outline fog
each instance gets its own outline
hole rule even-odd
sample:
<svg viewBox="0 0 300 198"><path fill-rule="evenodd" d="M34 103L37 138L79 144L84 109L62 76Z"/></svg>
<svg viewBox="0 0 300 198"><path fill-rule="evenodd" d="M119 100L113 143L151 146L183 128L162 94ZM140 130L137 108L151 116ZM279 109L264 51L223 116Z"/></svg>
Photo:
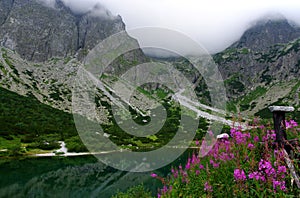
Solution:
<svg viewBox="0 0 300 198"><path fill-rule="evenodd" d="M199 0L63 0L66 5L76 12L85 12L92 9L97 4L106 7L114 15L120 15L125 23L127 29L152 26L172 29L180 32L188 36L199 43L211 53L220 51L239 39L243 32L252 25L259 19L266 17L272 18L281 15L294 22L299 25L300 23L300 1L296 0L250 0L237 1L233 0L208 0L203 1ZM137 38L140 44L143 45L143 39L141 35L140 38Z"/></svg>

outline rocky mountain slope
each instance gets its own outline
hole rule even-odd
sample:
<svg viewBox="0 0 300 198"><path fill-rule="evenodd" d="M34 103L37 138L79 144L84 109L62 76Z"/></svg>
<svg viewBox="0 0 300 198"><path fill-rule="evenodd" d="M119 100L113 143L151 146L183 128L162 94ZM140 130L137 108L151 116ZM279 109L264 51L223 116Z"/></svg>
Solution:
<svg viewBox="0 0 300 198"><path fill-rule="evenodd" d="M70 112L72 84L77 73L78 68L82 65L83 58L100 42L111 35L125 30L125 26L120 16L114 16L107 10L99 5L95 6L93 9L86 13L75 13L63 4L61 0L56 0L55 6L49 6L38 0L0 0L0 86L23 95L32 95L41 102L62 110ZM138 49L121 56L111 65L119 65L119 72L122 70L120 66L125 63L130 64L134 62L142 63L148 58ZM133 38L128 38L137 43Z"/></svg>
<svg viewBox="0 0 300 198"><path fill-rule="evenodd" d="M88 13L82 14L78 14L74 13L60 1L57 1L54 7L47 6L40 1L34 0L2 0L0 3L0 31L1 45L17 52L22 58L30 61L39 62L45 61L52 57L63 57L72 56L78 53L82 55L86 54L88 50L93 48L94 46L105 38L113 34L124 30L125 26L120 16L114 16L107 11L105 16L98 16L97 11L102 8L96 7Z"/></svg>
<svg viewBox="0 0 300 198"><path fill-rule="evenodd" d="M71 92L73 79L83 59L93 47L112 34L125 30L125 26L120 16L114 16L107 10L103 12L104 8L98 5L92 10L86 13L75 13L67 7L59 0L52 6L48 6L38 0L0 0L0 83L2 87L23 95L32 95L41 102L62 110L70 112L71 104ZM292 25L285 19L260 21L255 25L247 30L238 41L222 52L212 55L223 76L229 99L228 110L238 112L243 112L247 115L253 115L273 103L278 103L299 106L300 46L300 29L296 26ZM197 83L196 92L202 98L201 102L209 103L209 95L201 75L184 59L170 61L193 83ZM136 50L121 56L112 63L118 71L112 71L119 74L126 70L126 67L146 62L150 59L145 56L141 50ZM147 88L162 88L156 84Z"/></svg>
<svg viewBox="0 0 300 198"><path fill-rule="evenodd" d="M247 113L253 114L271 104L279 101L283 104L298 106L299 94L300 60L300 28L291 24L285 19L260 21L254 26L247 30L238 41L224 51L214 55L214 61L218 64L228 91L228 95L230 99L237 107L239 111L247 111Z"/></svg>

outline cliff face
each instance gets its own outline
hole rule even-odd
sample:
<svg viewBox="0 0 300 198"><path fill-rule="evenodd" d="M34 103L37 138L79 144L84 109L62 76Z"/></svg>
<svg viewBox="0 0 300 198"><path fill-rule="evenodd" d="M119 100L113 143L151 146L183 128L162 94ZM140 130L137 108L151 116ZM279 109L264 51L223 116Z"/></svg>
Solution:
<svg viewBox="0 0 300 198"><path fill-rule="evenodd" d="M300 28L290 24L286 19L282 18L278 19L258 21L255 25L247 30L242 36L239 41L232 45L232 47L241 48L246 48L250 49L254 51L264 51L276 44L284 44L289 42L300 37Z"/></svg>
<svg viewBox="0 0 300 198"><path fill-rule="evenodd" d="M300 29L290 25L286 20L282 19L280 20L262 22L246 31L241 38L241 39L222 52L214 55L214 59L219 66L219 68L225 80L230 98L236 98L244 94L258 86L269 86L275 83L299 79L300 75Z"/></svg>
<svg viewBox="0 0 300 198"><path fill-rule="evenodd" d="M48 5L42 0L0 0L0 86L22 95L28 95L33 96L40 101L53 107L67 111L71 109L72 88L79 66L83 65L82 61L89 51L106 38L121 31L125 30L125 26L120 16L114 16L107 10L99 5L95 6L94 9L86 13L75 13L63 4L60 0L56 0L54 5ZM121 56L112 63L115 68L115 73L119 73L134 64L142 63L147 60L141 49L136 49ZM138 43L133 39L128 36L128 39L133 41L138 47Z"/></svg>
<svg viewBox="0 0 300 198"><path fill-rule="evenodd" d="M113 34L121 31L125 29L125 26L120 16L113 16L107 11L105 16L101 17L96 14L98 9L103 9L98 6L88 13L82 14L78 14L74 13L59 0L56 1L54 7L47 6L36 0L0 0L0 43L1 45L17 52L24 59L37 62L45 61L52 57L65 57L75 55L77 52L81 58L90 49L105 38Z"/></svg>

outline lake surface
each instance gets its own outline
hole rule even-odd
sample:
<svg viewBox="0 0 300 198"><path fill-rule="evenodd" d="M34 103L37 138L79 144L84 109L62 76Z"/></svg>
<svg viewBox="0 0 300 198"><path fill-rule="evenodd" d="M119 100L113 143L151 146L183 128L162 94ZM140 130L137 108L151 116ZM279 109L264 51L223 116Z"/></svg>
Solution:
<svg viewBox="0 0 300 198"><path fill-rule="evenodd" d="M75 157L49 157L29 158L17 160L13 160L0 164L0 197L70 197L74 198L89 197L99 197L103 198L110 197L118 191L124 191L130 187L143 183L148 189L152 191L154 196L161 186L160 182L150 176L151 172L139 173L135 173L117 170L107 166L100 162L93 156L79 156ZM185 163L187 158L194 150L189 149L173 163L154 172L160 175L165 175L169 174L172 166L177 166Z"/></svg>

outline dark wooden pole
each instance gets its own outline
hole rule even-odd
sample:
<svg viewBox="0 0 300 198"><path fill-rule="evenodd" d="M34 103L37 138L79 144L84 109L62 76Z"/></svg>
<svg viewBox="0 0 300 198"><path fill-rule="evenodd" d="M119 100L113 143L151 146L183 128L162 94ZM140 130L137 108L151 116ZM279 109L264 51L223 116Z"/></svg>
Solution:
<svg viewBox="0 0 300 198"><path fill-rule="evenodd" d="M298 188L299 190L300 188L300 180L295 169L293 162L290 158L289 153L290 153L292 149L289 144L285 144L285 140L287 140L285 120L285 113L294 111L294 107L278 106L270 106L269 108L272 113L273 113L274 127L276 135L276 141L281 148L283 149L284 153L284 157L287 165L290 171L290 173L296 184Z"/></svg>
<svg viewBox="0 0 300 198"><path fill-rule="evenodd" d="M282 147L286 144L284 144L287 139L286 131L285 117L285 113L294 111L294 109L293 107L281 106L270 106L269 108L270 110L273 114L274 128L276 135L276 141L274 142L278 143L278 146Z"/></svg>
<svg viewBox="0 0 300 198"><path fill-rule="evenodd" d="M274 129L276 134L276 138L275 142L277 142L280 146L284 145L285 140L287 140L286 130L285 119L285 112L278 111L274 111L273 114L274 125Z"/></svg>

